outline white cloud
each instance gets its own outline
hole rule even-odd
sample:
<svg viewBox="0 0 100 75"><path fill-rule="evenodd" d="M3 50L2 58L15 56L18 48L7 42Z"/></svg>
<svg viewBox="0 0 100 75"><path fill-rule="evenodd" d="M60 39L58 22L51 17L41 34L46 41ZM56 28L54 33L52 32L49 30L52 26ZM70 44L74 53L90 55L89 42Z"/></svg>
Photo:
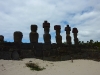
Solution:
<svg viewBox="0 0 100 75"><path fill-rule="evenodd" d="M79 40L81 40L86 41L91 39L95 40L99 40L100 42L99 38L100 30L99 32L100 26L99 27L100 21L100 16L99 18L100 12L100 1L98 0L78 0L43 0L9 0L3 0L1 1L0 2L0 35L4 35L5 39L5 40L12 41L13 41L13 32L16 31L21 31L23 33L23 37L24 36L22 41L25 42L29 42L29 34L31 30L30 31L30 26L31 24L35 24L38 25L38 31L37 31L39 34L39 42L44 42L40 40L44 39L43 38L44 30L42 27L42 22L43 24L44 20L49 20L47 21L51 23L50 33L52 37L52 42L55 42L55 35L54 25L59 24L57 25L61 25L62 28L61 29L62 33L61 33L63 40L61 41L65 41L66 36L65 34L64 27L67 25L61 22L66 20L71 27L71 28L76 27L79 29L79 35L78 33ZM71 32L72 39L73 41L73 35ZM91 8L93 9L90 9Z"/></svg>

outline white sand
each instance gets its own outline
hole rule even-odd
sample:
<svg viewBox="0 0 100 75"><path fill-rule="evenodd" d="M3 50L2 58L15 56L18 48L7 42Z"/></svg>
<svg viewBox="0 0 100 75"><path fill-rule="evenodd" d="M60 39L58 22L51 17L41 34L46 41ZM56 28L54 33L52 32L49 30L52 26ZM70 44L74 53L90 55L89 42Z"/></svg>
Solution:
<svg viewBox="0 0 100 75"><path fill-rule="evenodd" d="M7 60L0 60L0 75L100 75L100 62L98 62L90 60L74 60L72 64L71 60L67 61L55 62L45 61L38 59L32 58L34 59L23 59L23 61L19 61ZM41 66L42 67L44 67L47 68L41 71L33 71L29 69L31 68L26 67L25 63L29 62L30 60L35 63L39 63L37 64Z"/></svg>

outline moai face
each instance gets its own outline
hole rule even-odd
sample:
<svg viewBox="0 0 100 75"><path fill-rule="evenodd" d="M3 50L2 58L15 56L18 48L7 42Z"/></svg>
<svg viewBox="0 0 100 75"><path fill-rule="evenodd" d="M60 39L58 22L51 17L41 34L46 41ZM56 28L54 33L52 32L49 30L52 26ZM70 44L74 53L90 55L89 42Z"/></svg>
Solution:
<svg viewBox="0 0 100 75"><path fill-rule="evenodd" d="M37 25L31 25L31 31L33 32L37 32Z"/></svg>
<svg viewBox="0 0 100 75"><path fill-rule="evenodd" d="M22 41L23 36L22 32L18 31L17 31L15 32L14 33L14 42L18 42L21 43Z"/></svg>
<svg viewBox="0 0 100 75"><path fill-rule="evenodd" d="M56 35L60 35L61 26L59 25L55 25L54 28L55 31L56 29Z"/></svg>

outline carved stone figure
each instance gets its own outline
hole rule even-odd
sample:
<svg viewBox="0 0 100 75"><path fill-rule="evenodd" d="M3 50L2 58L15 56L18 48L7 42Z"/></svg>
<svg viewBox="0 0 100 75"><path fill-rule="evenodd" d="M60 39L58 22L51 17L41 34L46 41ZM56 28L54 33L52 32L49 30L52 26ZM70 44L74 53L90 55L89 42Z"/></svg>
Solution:
<svg viewBox="0 0 100 75"><path fill-rule="evenodd" d="M4 42L4 36L2 35L0 35L0 42Z"/></svg>
<svg viewBox="0 0 100 75"><path fill-rule="evenodd" d="M58 44L62 44L62 36L60 34L61 26L59 25L55 25L54 28L55 31L56 29L56 34L55 39L56 37L56 43Z"/></svg>
<svg viewBox="0 0 100 75"><path fill-rule="evenodd" d="M44 21L43 25L44 31L43 40L44 38L44 43L50 43L51 45L51 35L49 34L50 28L49 30L50 26L50 23L46 22L48 21Z"/></svg>
<svg viewBox="0 0 100 75"><path fill-rule="evenodd" d="M79 39L78 41L77 35L78 31L77 28L73 28L72 32L74 37L74 44L77 45L79 44Z"/></svg>
<svg viewBox="0 0 100 75"><path fill-rule="evenodd" d="M22 40L23 36L22 32L19 31L15 31L14 34L14 42L17 43L22 43Z"/></svg>
<svg viewBox="0 0 100 75"><path fill-rule="evenodd" d="M66 28L65 26L66 36L66 41L68 45L69 45L73 44L71 42L71 38L70 33L71 29L68 24Z"/></svg>
<svg viewBox="0 0 100 75"><path fill-rule="evenodd" d="M30 39L30 43L38 43L38 40L39 36L37 32L37 25L31 25L31 31L29 35Z"/></svg>

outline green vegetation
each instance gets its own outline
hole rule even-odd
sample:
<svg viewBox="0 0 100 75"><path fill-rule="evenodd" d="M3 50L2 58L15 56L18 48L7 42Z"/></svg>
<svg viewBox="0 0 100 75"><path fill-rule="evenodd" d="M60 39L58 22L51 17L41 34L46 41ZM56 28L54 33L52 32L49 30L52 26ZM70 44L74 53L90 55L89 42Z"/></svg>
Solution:
<svg viewBox="0 0 100 75"><path fill-rule="evenodd" d="M26 63L26 66L30 68L32 70L40 71L46 68L43 67L42 69L39 65L38 67L38 64L34 63Z"/></svg>

